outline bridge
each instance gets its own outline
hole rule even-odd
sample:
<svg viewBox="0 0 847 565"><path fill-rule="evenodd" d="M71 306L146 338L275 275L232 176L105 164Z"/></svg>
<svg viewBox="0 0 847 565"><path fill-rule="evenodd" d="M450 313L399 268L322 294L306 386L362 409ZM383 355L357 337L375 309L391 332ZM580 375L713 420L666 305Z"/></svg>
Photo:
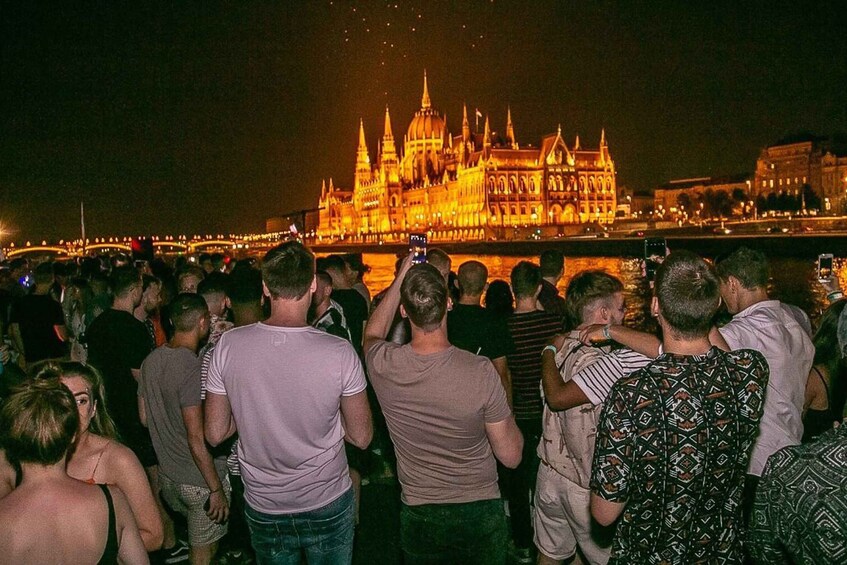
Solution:
<svg viewBox="0 0 847 565"><path fill-rule="evenodd" d="M62 256L78 256L94 252L120 252L129 253L133 250L127 241L99 241L94 243L89 243L83 248L81 244L77 242L61 245L52 245L43 243L42 245L11 246L6 249L6 258L12 258L20 256L43 254L52 254ZM215 239L179 240L154 240L152 244L155 250L164 253L192 253L206 249L240 250L249 249L252 243L247 243L242 239L234 239L219 238ZM253 246L260 247L261 243L252 242Z"/></svg>

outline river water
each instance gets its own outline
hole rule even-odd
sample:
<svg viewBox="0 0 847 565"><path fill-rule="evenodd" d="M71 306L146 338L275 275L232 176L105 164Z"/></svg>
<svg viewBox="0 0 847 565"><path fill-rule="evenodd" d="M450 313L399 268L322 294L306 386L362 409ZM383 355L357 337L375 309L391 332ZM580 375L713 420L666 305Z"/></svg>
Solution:
<svg viewBox="0 0 847 565"><path fill-rule="evenodd" d="M627 307L625 324L648 331L653 329L653 321L649 314L650 289L643 277L638 259L625 257L565 257L565 274L558 286L563 295L571 276L585 269L602 269L622 280L624 284ZM771 297L796 305L808 313L814 324L827 304L825 293L815 279L815 260L789 258L773 258L771 262L772 282L769 289ZM464 261L478 260L484 263L489 271L489 280L501 279L508 282L511 270L519 261L526 260L537 262L538 256L469 255L463 254L451 254L454 272ZM363 262L372 268L365 276L365 282L373 295L387 287L393 279L395 255L388 253L363 253ZM842 262L836 259L836 269L843 288L847 288L847 270Z"/></svg>

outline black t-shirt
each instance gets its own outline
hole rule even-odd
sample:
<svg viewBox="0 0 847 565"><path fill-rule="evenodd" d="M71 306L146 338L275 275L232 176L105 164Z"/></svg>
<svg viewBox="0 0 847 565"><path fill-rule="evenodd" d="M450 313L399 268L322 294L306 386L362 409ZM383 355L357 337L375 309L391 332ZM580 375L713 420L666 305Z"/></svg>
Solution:
<svg viewBox="0 0 847 565"><path fill-rule="evenodd" d="M504 357L512 351L513 347L505 319L495 315L490 311L476 305L454 304L452 310L448 314L447 320L448 338L451 344L466 351L492 359Z"/></svg>
<svg viewBox="0 0 847 565"><path fill-rule="evenodd" d="M91 324L86 333L88 344L88 361L100 371L103 377L107 398L109 411L124 439L131 441L132 437L140 432L141 425L138 413L138 385L132 374L131 369L139 369L146 356L152 351L149 334L143 322L138 321L131 313L113 309L109 309L96 318Z"/></svg>
<svg viewBox="0 0 847 565"><path fill-rule="evenodd" d="M352 343L361 356L362 351L363 331L363 326L368 317L368 309L367 302L363 296L355 289L334 289L331 295L331 299L336 301L342 308L349 329Z"/></svg>
<svg viewBox="0 0 847 565"><path fill-rule="evenodd" d="M32 363L40 360L63 357L65 353L64 345L55 332L54 326L64 326L64 319L61 305L48 295L33 295L18 297L12 304L9 323L17 323L19 326L27 363Z"/></svg>

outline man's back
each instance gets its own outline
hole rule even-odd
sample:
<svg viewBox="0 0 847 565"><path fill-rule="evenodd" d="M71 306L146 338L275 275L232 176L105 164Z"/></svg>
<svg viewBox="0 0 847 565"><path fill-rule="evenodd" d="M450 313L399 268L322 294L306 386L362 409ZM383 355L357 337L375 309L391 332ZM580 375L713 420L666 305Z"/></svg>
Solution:
<svg viewBox="0 0 847 565"><path fill-rule="evenodd" d="M542 404L539 385L541 377L541 353L544 346L562 327L562 319L542 311L515 313L507 319L508 330L513 344L513 349L507 356L508 365L512 377L513 403L516 420L529 420L540 423L542 412Z"/></svg>
<svg viewBox="0 0 847 565"><path fill-rule="evenodd" d="M805 387L815 351L805 327L808 318L798 309L774 300L766 300L753 305L735 315L732 321L719 330L731 349L749 348L759 351L767 361L770 372L759 436L752 451L749 473L759 476L768 457L785 446L800 444L803 428L801 416L804 401Z"/></svg>
<svg viewBox="0 0 847 565"><path fill-rule="evenodd" d="M387 342L379 342L368 350L367 362L373 385L385 415L398 458L398 476L403 487L402 498L407 505L442 503L460 503L499 498L495 460L484 425L505 420L510 413L499 377L490 361L454 347L426 355L416 354L410 345L400 346Z"/></svg>
<svg viewBox="0 0 847 565"><path fill-rule="evenodd" d="M332 290L331 299L335 301L341 306L351 337L353 346L358 352L362 351L363 328L368 316L368 307L367 302L363 296L353 288L339 289Z"/></svg>
<svg viewBox="0 0 847 565"><path fill-rule="evenodd" d="M511 343L505 322L492 312L477 305L454 304L453 309L448 313L447 320L448 338L453 345L466 351L493 359L504 357L511 351Z"/></svg>
<svg viewBox="0 0 847 565"><path fill-rule="evenodd" d="M251 508L267 514L281 514L307 511L322 507L351 488L343 446L344 436L340 414L341 397L353 395L365 390L365 380L358 357L349 342L311 327L281 327L258 323L228 331L222 335L213 354L207 385L208 392L228 396L239 431L238 449L241 471L245 485L245 498Z"/></svg>
<svg viewBox="0 0 847 565"><path fill-rule="evenodd" d="M62 357L64 353L64 346L56 334L54 326L64 326L63 312L60 304L54 300L47 294L33 294L23 296L12 302L10 318L10 323L15 323L19 325L21 336L24 346L27 363L32 363L45 359Z"/></svg>
<svg viewBox="0 0 847 565"><path fill-rule="evenodd" d="M713 348L707 354L698 356L662 355L646 367L619 381L614 385L601 416L592 475L592 489L607 501L627 503L614 543L611 561L623 563L659 563L732 562L741 560L741 543L738 534L741 523L741 496L750 448L758 430L767 378L767 364L758 352L746 350L725 353Z"/></svg>

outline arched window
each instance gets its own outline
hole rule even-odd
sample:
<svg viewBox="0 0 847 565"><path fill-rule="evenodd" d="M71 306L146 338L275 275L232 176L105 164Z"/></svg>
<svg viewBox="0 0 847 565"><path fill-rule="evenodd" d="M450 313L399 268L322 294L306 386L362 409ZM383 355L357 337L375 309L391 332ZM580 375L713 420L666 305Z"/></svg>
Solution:
<svg viewBox="0 0 847 565"><path fill-rule="evenodd" d="M548 178L548 190L551 191L556 191L555 180L552 176Z"/></svg>
<svg viewBox="0 0 847 565"><path fill-rule="evenodd" d="M516 177L512 176L509 179L509 189L510 193L514 193L516 189L515 182L515 178Z"/></svg>
<svg viewBox="0 0 847 565"><path fill-rule="evenodd" d="M530 191L533 193L537 192L536 191L536 186L535 179L536 178L532 177L530 179Z"/></svg>
<svg viewBox="0 0 847 565"><path fill-rule="evenodd" d="M505 185L504 178L500 177L498 181L499 190L500 194L505 192Z"/></svg>

